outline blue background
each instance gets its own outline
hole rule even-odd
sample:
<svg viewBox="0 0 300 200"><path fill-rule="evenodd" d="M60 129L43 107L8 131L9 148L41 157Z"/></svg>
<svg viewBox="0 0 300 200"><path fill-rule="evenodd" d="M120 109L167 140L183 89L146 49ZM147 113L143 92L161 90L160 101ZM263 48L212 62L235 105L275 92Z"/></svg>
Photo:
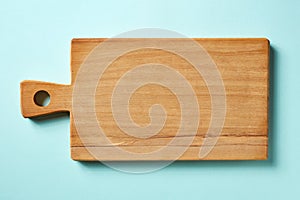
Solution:
<svg viewBox="0 0 300 200"><path fill-rule="evenodd" d="M236 198L251 199L299 199L300 161L299 101L300 97L299 77L300 69L299 63L300 9L300 1L255 0L243 1L238 0L220 1L211 0L201 1L104 1L50 1L46 2L38 0L14 1L0 1L0 89L1 93L0 104L1 111L0 166L0 199L109 199L117 198L128 199L232 199ZM70 40L74 37L110 37L125 31L148 27L170 29L192 37L266 37L270 39L272 48L271 63L271 76L270 159L266 161L227 161L176 162L166 168L150 174L134 175L115 171L99 163L82 163L71 160L69 152L69 119L67 115L47 120L33 120L25 119L21 116L19 103L19 81L26 79L40 80L68 84L70 80L69 58L70 48Z"/></svg>

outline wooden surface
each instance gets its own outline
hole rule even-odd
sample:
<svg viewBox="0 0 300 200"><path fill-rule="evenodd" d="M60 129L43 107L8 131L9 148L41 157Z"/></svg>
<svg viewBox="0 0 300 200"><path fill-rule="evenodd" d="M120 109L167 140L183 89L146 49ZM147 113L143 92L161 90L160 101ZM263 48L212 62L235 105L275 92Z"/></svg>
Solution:
<svg viewBox="0 0 300 200"><path fill-rule="evenodd" d="M211 152L205 158L199 158L198 154L209 126L211 117L211 101L207 86L202 77L198 75L190 64L183 59L175 55L155 49L146 49L130 52L113 62L105 72L103 76L104 83L97 86L95 102L95 108L98 122L109 140L115 145L129 152L142 153L155 151L169 144L176 132L181 117L178 102L171 91L165 88L149 84L135 92L130 100L130 113L133 121L142 126L149 124L148 110L151 105L158 103L163 105L168 115L164 127L158 134L146 139L133 137L126 134L118 127L114 121L110 104L111 94L120 76L134 66L145 63L154 62L165 64L173 67L186 77L192 86L197 96L200 107L201 118L198 131L192 143L178 160L260 160L267 159L268 151L268 95L269 73L269 40L262 38L255 39L194 39L204 47L218 67L223 80L226 93L226 117L222 132ZM92 161L97 159L86 149L87 145L94 151L110 151L114 146L100 146L93 137L85 138L79 137L75 125L72 113L72 93L77 74L81 64L90 52L105 39L73 39L71 47L71 85L65 85L35 81L22 81L21 86L21 105L23 117L33 117L57 112L70 111L71 153L72 159L77 160ZM41 90L47 91L50 95L50 104L44 108L35 104L33 98L35 93ZM131 157L121 156L112 152L102 156L100 160L144 160L141 158L135 159ZM147 160L171 160L169 155L148 158ZM173 145L174 151L181 144ZM84 145L81 139L85 139Z"/></svg>

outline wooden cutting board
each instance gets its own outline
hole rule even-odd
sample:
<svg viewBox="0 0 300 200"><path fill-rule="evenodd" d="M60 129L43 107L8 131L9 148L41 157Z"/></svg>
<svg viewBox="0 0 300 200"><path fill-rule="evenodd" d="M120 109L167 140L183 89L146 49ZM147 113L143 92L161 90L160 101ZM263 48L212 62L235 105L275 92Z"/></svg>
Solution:
<svg viewBox="0 0 300 200"><path fill-rule="evenodd" d="M185 39L130 39L117 39L104 49L99 59L95 53L100 44L104 43L105 39L73 39L71 43L71 85L66 85L28 80L21 82L21 109L24 117L34 117L59 112L70 111L71 153L72 159L82 161L92 161L96 160L111 161L134 160L263 160L268 158L268 111L269 65L269 40L262 38L228 39L194 39L208 55L200 55L209 61L200 64L204 72L200 74L186 57L190 55L198 58L192 47L184 43ZM153 42L161 46L166 44L184 53L189 53L183 56L162 48L136 48L130 49L114 59L112 55L127 45L134 45L141 41L149 44ZM40 91L46 91L50 96L50 102L48 106L39 106L34 102L35 94ZM128 89L143 81L148 83L133 90ZM105 67L103 62L106 58L111 59L109 65ZM121 123L117 122L126 118L128 113L130 117ZM157 81L165 81L163 85L157 84ZM192 89L193 95L187 93L188 89ZM213 64L219 74L212 70ZM117 88L122 82L125 86ZM201 148L205 153L200 156ZM98 82L93 80L98 77Z"/></svg>

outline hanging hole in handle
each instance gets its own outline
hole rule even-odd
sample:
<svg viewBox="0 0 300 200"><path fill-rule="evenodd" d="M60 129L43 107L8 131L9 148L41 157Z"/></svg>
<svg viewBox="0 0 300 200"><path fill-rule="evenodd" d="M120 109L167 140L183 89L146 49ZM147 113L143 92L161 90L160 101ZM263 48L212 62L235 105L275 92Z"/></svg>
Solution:
<svg viewBox="0 0 300 200"><path fill-rule="evenodd" d="M49 93L43 90L39 90L41 91L36 92L34 96L34 100L35 104L39 106L44 107L48 106L50 102L50 97Z"/></svg>

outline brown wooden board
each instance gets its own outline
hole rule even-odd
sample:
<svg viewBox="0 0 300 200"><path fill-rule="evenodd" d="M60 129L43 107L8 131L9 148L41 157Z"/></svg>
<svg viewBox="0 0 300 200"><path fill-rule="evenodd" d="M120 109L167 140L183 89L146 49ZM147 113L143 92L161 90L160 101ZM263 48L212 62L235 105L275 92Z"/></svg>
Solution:
<svg viewBox="0 0 300 200"><path fill-rule="evenodd" d="M268 100L269 78L269 42L266 38L221 39L197 39L193 39L205 49L217 67L223 81L226 97L226 113L220 135L209 136L207 132L212 122L212 101L207 82L186 59L162 49L144 48L128 52L114 60L104 72L95 90L95 97L89 97L84 94L75 96L81 100L83 105L73 105L78 101L74 99L74 88L80 68L94 48L106 39L73 39L71 43L71 85L66 85L35 81L22 81L21 86L21 109L24 117L32 117L65 111L70 112L71 152L72 159L83 161L105 160L110 161L137 160L173 160L175 152L182 149L188 139L192 141L177 159L182 160L263 160L268 158ZM132 95L128 103L130 115L133 121L141 127L145 127L150 124L149 109L152 105L161 104L167 114L163 127L157 134L150 137L142 138L132 136L124 132L117 124L112 111L112 94L121 77L136 66L148 63L161 63L174 69L186 79L194 90L199 106L200 119L199 126L195 135L184 134L180 136L176 143L170 143L175 138L180 125L182 111L175 93L165 87L151 83L137 89ZM96 119L110 145L104 145L98 141L104 139L94 134L96 126L88 119L92 113L82 111L83 118L75 123L73 109L85 108L84 99L94 98ZM44 107L36 105L34 101L34 95L41 90L50 93L50 105ZM211 149L208 154L203 157L199 157L199 150L210 136L217 142L206 143ZM80 87L90 87L90 77L86 76L86 81L80 82ZM180 39L169 39L161 41L175 42L174 45L180 45ZM161 154L151 154L165 147L169 150ZM128 155L116 153L116 147L128 153ZM146 39L119 39L132 42ZM80 136L78 132L78 124L82 126Z"/></svg>

